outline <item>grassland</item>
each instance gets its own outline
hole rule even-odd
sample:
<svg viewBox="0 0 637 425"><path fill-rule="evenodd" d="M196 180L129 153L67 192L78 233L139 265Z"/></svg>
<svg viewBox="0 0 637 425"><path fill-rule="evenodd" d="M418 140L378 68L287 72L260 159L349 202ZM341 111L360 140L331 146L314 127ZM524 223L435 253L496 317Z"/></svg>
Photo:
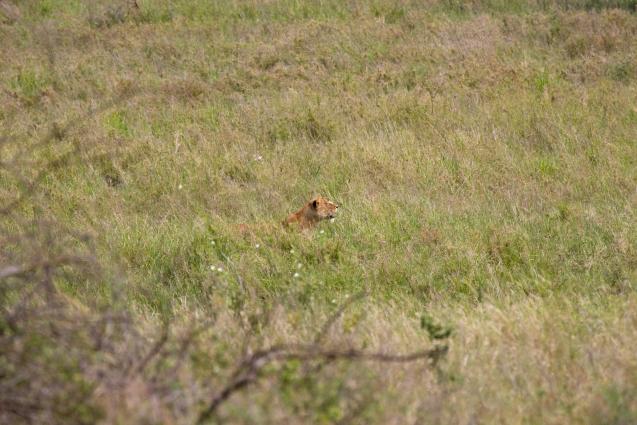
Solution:
<svg viewBox="0 0 637 425"><path fill-rule="evenodd" d="M207 400L227 381L242 354L271 344L307 342L346 299L366 290L367 296L347 308L325 335L324 345L401 354L448 344L448 354L438 363L327 362L320 367L295 360L272 364L252 386L231 396L210 421L223 423L622 424L637 423L637 19L635 1L500 1L218 0L113 2L16 0L20 16L0 23L0 228L0 282L0 421L8 423L194 423ZM339 218L308 233L282 229L280 221L316 193L340 203ZM162 355L138 366L154 346ZM126 326L111 320L125 314ZM26 271L8 276L14 266Z"/></svg>

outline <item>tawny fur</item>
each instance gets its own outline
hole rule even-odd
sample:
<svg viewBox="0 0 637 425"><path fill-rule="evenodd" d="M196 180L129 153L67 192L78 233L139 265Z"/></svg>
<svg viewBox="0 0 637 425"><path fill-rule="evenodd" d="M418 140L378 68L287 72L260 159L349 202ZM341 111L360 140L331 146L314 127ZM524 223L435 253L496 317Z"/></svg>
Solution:
<svg viewBox="0 0 637 425"><path fill-rule="evenodd" d="M326 219L334 218L338 209L338 205L319 195L308 202L299 210L289 215L283 223L285 225L289 225L293 223L298 223L301 228L305 229L310 228L317 224L320 221Z"/></svg>

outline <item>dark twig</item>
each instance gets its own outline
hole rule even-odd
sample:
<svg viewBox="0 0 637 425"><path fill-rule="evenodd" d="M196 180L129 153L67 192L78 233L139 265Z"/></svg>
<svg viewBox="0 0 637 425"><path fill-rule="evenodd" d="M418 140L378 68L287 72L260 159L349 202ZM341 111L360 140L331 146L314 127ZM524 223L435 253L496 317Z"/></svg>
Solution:
<svg viewBox="0 0 637 425"><path fill-rule="evenodd" d="M368 294L366 288L350 297L329 317L315 337L314 344L320 343L325 337L329 331L336 321L340 318L347 308L348 308L356 302L365 298Z"/></svg>
<svg viewBox="0 0 637 425"><path fill-rule="evenodd" d="M129 373L129 376L134 377L138 375L144 371L152 359L160 353L168 341L170 324L168 322L164 322L162 329L162 333L159 339L153 345L149 351L132 369Z"/></svg>
<svg viewBox="0 0 637 425"><path fill-rule="evenodd" d="M236 370L231 380L219 393L215 395L204 410L200 414L196 423L202 424L212 417L220 405L232 395L258 380L261 370L267 365L277 361L299 360L304 361L321 360L334 361L338 360L361 361L371 361L385 363L404 363L427 359L434 364L447 352L447 346L441 346L404 355L370 352L355 349L339 350L329 350L313 345L280 345L256 352L242 362Z"/></svg>
<svg viewBox="0 0 637 425"><path fill-rule="evenodd" d="M341 360L354 361L371 361L385 363L403 363L426 359L435 365L441 357L445 355L448 350L447 346L438 346L428 350L423 350L408 354L396 354L364 351L353 348L345 349L327 349L319 345L333 325L349 306L367 295L367 291L363 290L346 300L325 322L315 337L313 344L283 344L256 351L250 355L244 354L244 358L236 368L229 381L210 401L207 406L200 414L196 423L201 424L208 420L214 415L221 404L227 400L235 393L256 382L261 377L260 373L264 367L275 362L283 362L293 360L298 360L303 362L318 361L328 362Z"/></svg>
<svg viewBox="0 0 637 425"><path fill-rule="evenodd" d="M193 343L198 336L202 333L210 328L214 322L215 319L206 321L202 326L197 326L190 330L186 336L182 338L179 344L179 348L175 354L174 364L170 370L164 376L171 377L175 377L177 373L183 365L183 361L186 356L188 352L189 347L193 345Z"/></svg>
<svg viewBox="0 0 637 425"><path fill-rule="evenodd" d="M91 109L84 114L70 121L66 125L62 126L54 124L51 130L38 141L31 149L41 146L45 146L54 140L64 138L69 134L71 130L78 127L93 117L130 98L137 94L137 92L130 93L118 96L100 105L99 107ZM27 184L27 188L14 200L0 210L0 215L7 215L19 206L34 193L39 184L54 170L66 165L70 160L80 152L80 145L73 142L74 148L59 157L44 164L40 171L31 182ZM14 163L18 162L20 155L17 155L10 160Z"/></svg>
<svg viewBox="0 0 637 425"><path fill-rule="evenodd" d="M59 267L72 264L84 264L93 263L93 258L88 257L69 255L64 255L41 261L37 261L27 265L23 266L10 265L0 269L0 280L12 277L16 277L23 276L44 268Z"/></svg>

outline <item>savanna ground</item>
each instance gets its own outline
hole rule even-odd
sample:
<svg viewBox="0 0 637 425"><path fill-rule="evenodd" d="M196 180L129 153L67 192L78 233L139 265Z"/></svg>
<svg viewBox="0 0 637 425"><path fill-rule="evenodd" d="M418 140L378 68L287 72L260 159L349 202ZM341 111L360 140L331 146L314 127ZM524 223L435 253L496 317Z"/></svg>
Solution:
<svg viewBox="0 0 637 425"><path fill-rule="evenodd" d="M629 424L637 422L637 20L635 1L571 0L376 1L232 0L86 2L78 0L2 0L0 39L0 423L155 423L566 424ZM314 344L322 350L354 349L367 353L405 354L447 346L440 358L399 363L294 356L271 361L206 415L212 399L230 382L240 360L275 344ZM279 222L316 193L340 203L339 218L308 233L282 229Z"/></svg>

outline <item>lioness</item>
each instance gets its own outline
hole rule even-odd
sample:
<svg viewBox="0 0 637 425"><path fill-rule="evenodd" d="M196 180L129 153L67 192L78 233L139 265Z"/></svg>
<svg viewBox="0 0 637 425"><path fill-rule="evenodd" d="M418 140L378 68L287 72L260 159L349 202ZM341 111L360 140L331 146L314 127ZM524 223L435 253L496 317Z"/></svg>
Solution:
<svg viewBox="0 0 637 425"><path fill-rule="evenodd" d="M338 205L319 195L311 200L296 212L289 215L283 223L285 225L290 225L291 223L298 222L301 228L305 229L312 227L321 220L334 218L338 208Z"/></svg>

